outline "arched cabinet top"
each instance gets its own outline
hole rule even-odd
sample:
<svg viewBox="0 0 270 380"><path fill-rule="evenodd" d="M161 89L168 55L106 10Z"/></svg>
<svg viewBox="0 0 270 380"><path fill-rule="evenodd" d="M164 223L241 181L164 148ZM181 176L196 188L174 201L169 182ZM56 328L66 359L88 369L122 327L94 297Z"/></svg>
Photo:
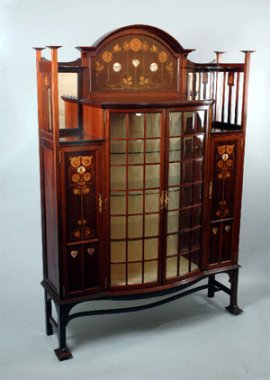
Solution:
<svg viewBox="0 0 270 380"><path fill-rule="evenodd" d="M89 68L90 76L89 80L90 84L90 92L92 95L100 93L135 93L141 92L145 93L154 91L160 93L167 92L179 94L181 85L180 75L180 71L182 60L191 50L185 50L180 43L167 33L160 29L155 27L143 25L134 25L121 28L109 33L100 39L91 47L78 47L82 54L82 59Z"/></svg>

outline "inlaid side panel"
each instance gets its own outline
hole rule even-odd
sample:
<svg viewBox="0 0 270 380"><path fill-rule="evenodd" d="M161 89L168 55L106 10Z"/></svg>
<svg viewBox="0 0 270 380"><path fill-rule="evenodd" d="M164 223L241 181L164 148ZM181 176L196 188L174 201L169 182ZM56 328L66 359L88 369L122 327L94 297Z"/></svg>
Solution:
<svg viewBox="0 0 270 380"><path fill-rule="evenodd" d="M104 253L101 247L103 243L102 238L101 226L103 213L103 197L101 179L100 173L102 172L101 153L101 148L96 146L90 146L87 148L69 148L64 152L63 176L65 183L64 192L65 196L64 209L64 219L65 223L64 232L64 242L65 292L69 294L80 293L101 287L104 281L103 275L104 267L103 261Z"/></svg>
<svg viewBox="0 0 270 380"><path fill-rule="evenodd" d="M208 229L209 243L209 253L208 264L218 264L225 261L234 261L237 253L240 205L241 169L243 157L242 156L242 135L238 135L217 135L212 138L211 149L211 157L212 159L210 167L211 171L209 187L209 220L210 224Z"/></svg>
<svg viewBox="0 0 270 380"><path fill-rule="evenodd" d="M65 157L66 179L66 203L68 206L66 210L67 216L67 242L82 241L97 237L96 206L96 187L97 183L96 174L96 150L91 151L66 153Z"/></svg>

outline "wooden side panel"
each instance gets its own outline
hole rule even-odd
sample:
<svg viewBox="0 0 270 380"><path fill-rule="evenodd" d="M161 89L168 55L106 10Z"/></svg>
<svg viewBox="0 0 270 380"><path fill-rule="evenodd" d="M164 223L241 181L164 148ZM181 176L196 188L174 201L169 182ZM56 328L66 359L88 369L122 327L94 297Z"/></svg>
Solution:
<svg viewBox="0 0 270 380"><path fill-rule="evenodd" d="M209 207L208 244L209 242L208 264L217 265L228 261L232 263L236 262L237 258L240 210L241 200L242 177L243 155L243 138L242 134L226 134L212 136L211 151L209 194Z"/></svg>
<svg viewBox="0 0 270 380"><path fill-rule="evenodd" d="M80 293L91 290L96 290L104 286L104 279L103 275L104 269L104 255L102 234L103 202L103 193L101 179L102 168L101 155L101 146L91 146L87 147L65 148L62 170L63 185L63 230L64 236L63 247L63 257L65 276L64 284L67 296L76 292Z"/></svg>
<svg viewBox="0 0 270 380"><path fill-rule="evenodd" d="M43 170L42 177L44 189L43 209L44 215L44 223L45 245L46 269L45 274L46 278L55 289L59 292L59 272L58 249L58 232L57 209L56 185L55 181L54 164L54 155L53 150L44 145L42 147L42 152Z"/></svg>

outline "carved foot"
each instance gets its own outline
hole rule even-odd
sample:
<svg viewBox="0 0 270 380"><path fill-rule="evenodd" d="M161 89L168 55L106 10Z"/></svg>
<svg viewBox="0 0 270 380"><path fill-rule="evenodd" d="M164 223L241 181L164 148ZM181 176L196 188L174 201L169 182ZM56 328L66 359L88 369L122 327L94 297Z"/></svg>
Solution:
<svg viewBox="0 0 270 380"><path fill-rule="evenodd" d="M237 306L238 305L234 306L229 305L229 306L226 307L226 310L232 314L234 315L238 315L242 313L244 311Z"/></svg>
<svg viewBox="0 0 270 380"><path fill-rule="evenodd" d="M65 348L59 348L54 350L54 351L56 355L59 360L59 361L68 360L66 359L71 359L73 357L71 352L70 351L67 347L63 347Z"/></svg>

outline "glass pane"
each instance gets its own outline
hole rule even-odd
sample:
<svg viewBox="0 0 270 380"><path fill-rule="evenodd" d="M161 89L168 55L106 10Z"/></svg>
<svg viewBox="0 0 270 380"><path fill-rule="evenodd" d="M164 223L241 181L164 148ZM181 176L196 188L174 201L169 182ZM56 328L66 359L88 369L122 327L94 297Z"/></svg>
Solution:
<svg viewBox="0 0 270 380"><path fill-rule="evenodd" d="M181 157L181 139L179 138L170 138L169 145L169 161L179 161Z"/></svg>
<svg viewBox="0 0 270 380"><path fill-rule="evenodd" d="M126 218L124 217L111 217L111 238L114 239L122 239L126 237Z"/></svg>
<svg viewBox="0 0 270 380"><path fill-rule="evenodd" d="M155 212L159 211L160 205L160 192L157 190L147 190L145 193L145 211L148 212Z"/></svg>
<svg viewBox="0 0 270 380"><path fill-rule="evenodd" d="M116 242L111 242L111 262L125 262L126 260L126 243L122 241Z"/></svg>
<svg viewBox="0 0 270 380"><path fill-rule="evenodd" d="M160 165L147 165L145 168L145 187L148 188L155 188L160 186Z"/></svg>
<svg viewBox="0 0 270 380"><path fill-rule="evenodd" d="M196 132L199 133L204 131L205 119L205 111L197 111L196 114Z"/></svg>
<svg viewBox="0 0 270 380"><path fill-rule="evenodd" d="M184 209L186 210L181 210L180 215L180 228L181 230L190 228L191 226L191 210L193 209Z"/></svg>
<svg viewBox="0 0 270 380"><path fill-rule="evenodd" d="M114 286L126 285L126 269L125 264L112 264L111 267L111 285Z"/></svg>
<svg viewBox="0 0 270 380"><path fill-rule="evenodd" d="M185 112L184 115L184 134L193 134L195 131L194 114L193 112Z"/></svg>
<svg viewBox="0 0 270 380"><path fill-rule="evenodd" d="M195 160L194 163L194 181L198 181L203 179L203 160Z"/></svg>
<svg viewBox="0 0 270 380"><path fill-rule="evenodd" d="M181 135L182 119L182 113L178 112L171 112L170 115L170 136L177 136Z"/></svg>
<svg viewBox="0 0 270 380"><path fill-rule="evenodd" d="M129 214L142 213L143 211L143 197L142 192L129 192L128 199L128 212Z"/></svg>
<svg viewBox="0 0 270 380"><path fill-rule="evenodd" d="M190 206L192 202L192 186L185 186L181 188L181 207Z"/></svg>
<svg viewBox="0 0 270 380"><path fill-rule="evenodd" d="M203 156L204 150L204 136L202 135L196 135L198 136L194 136L194 156L195 158L199 158Z"/></svg>
<svg viewBox="0 0 270 380"><path fill-rule="evenodd" d="M111 193L110 202L110 213L113 214L125 214L126 212L126 198L125 194L121 193L113 192Z"/></svg>
<svg viewBox="0 0 270 380"><path fill-rule="evenodd" d="M146 116L146 137L160 137L160 114L158 113L147 113Z"/></svg>
<svg viewBox="0 0 270 380"><path fill-rule="evenodd" d="M201 225L201 207L195 207L194 209L193 207L192 214L192 226L194 227L200 225Z"/></svg>
<svg viewBox="0 0 270 380"><path fill-rule="evenodd" d="M192 230L191 237L191 251L196 250L200 248L201 234L201 229L197 229L193 231Z"/></svg>
<svg viewBox="0 0 270 380"><path fill-rule="evenodd" d="M148 215L145 215L145 236L158 236L159 234L159 214L152 214Z"/></svg>
<svg viewBox="0 0 270 380"><path fill-rule="evenodd" d="M174 234L172 235L168 235L167 238L167 256L177 255L178 253L178 234Z"/></svg>
<svg viewBox="0 0 270 380"><path fill-rule="evenodd" d="M158 258L158 238L154 238L156 239L145 239L144 242L144 259L147 260L154 259Z"/></svg>
<svg viewBox="0 0 270 380"><path fill-rule="evenodd" d="M192 270L190 271L198 269L199 265L199 263L200 251L195 251L197 252L191 252L190 255L190 260L191 266L190 270Z"/></svg>
<svg viewBox="0 0 270 380"><path fill-rule="evenodd" d="M154 140L146 140L146 163L159 163L160 161L160 140L158 139Z"/></svg>
<svg viewBox="0 0 270 380"><path fill-rule="evenodd" d="M185 161L187 162L182 162L182 182L185 183L192 182L193 180L193 162L191 161Z"/></svg>
<svg viewBox="0 0 270 380"><path fill-rule="evenodd" d="M142 283L142 263L136 263L132 264L128 264L128 283L129 285L133 284L137 284Z"/></svg>
<svg viewBox="0 0 270 380"><path fill-rule="evenodd" d="M142 166L129 166L128 169L128 188L131 189L142 189L143 187L143 171L144 167Z"/></svg>
<svg viewBox="0 0 270 380"><path fill-rule="evenodd" d="M189 259L183 256L180 256L179 265L179 273L180 275L184 275L188 273L189 273Z"/></svg>
<svg viewBox="0 0 270 380"><path fill-rule="evenodd" d="M170 188L168 192L168 199L169 197L168 204L168 210L178 209L180 205L179 206L180 198L180 189L178 188Z"/></svg>
<svg viewBox="0 0 270 380"><path fill-rule="evenodd" d="M169 186L179 185L180 183L180 163L170 163L169 166Z"/></svg>
<svg viewBox="0 0 270 380"><path fill-rule="evenodd" d="M158 262L156 261L152 261L148 262L145 262L144 265L144 283L157 281L158 279Z"/></svg>
<svg viewBox="0 0 270 380"><path fill-rule="evenodd" d="M131 138L143 138L144 136L144 115L141 113L138 113L134 114L130 114L129 117L129 124L128 137Z"/></svg>
<svg viewBox="0 0 270 380"><path fill-rule="evenodd" d="M141 261L142 259L142 240L131 240L133 241L128 241L128 261Z"/></svg>
<svg viewBox="0 0 270 380"><path fill-rule="evenodd" d="M193 137L187 137L183 139L183 157L184 159L193 158Z"/></svg>
<svg viewBox="0 0 270 380"><path fill-rule="evenodd" d="M110 161L111 165L118 164L126 164L126 141L118 140L114 140L116 141L111 141L110 148L110 153L111 151L110 157Z"/></svg>
<svg viewBox="0 0 270 380"><path fill-rule="evenodd" d="M143 223L143 217L142 215L138 215L136 216L129 216L128 219L128 237L131 238L142 237Z"/></svg>
<svg viewBox="0 0 270 380"><path fill-rule="evenodd" d="M110 185L112 190L116 189L123 190L126 188L126 167L111 167L110 172Z"/></svg>
<svg viewBox="0 0 270 380"><path fill-rule="evenodd" d="M179 228L179 211L171 211L173 212L168 212L167 217L167 232L169 233L178 232Z"/></svg>
<svg viewBox="0 0 270 380"><path fill-rule="evenodd" d="M202 202L202 185L200 184L196 185L194 185L193 188L193 204L200 203Z"/></svg>
<svg viewBox="0 0 270 380"><path fill-rule="evenodd" d="M180 236L180 252L181 254L185 253L189 251L190 232L184 232L186 233L181 233Z"/></svg>
<svg viewBox="0 0 270 380"><path fill-rule="evenodd" d="M167 258L166 263L166 278L176 277L177 275L177 257L170 257L172 258Z"/></svg>
<svg viewBox="0 0 270 380"><path fill-rule="evenodd" d="M129 141L128 142L128 160L129 164L142 164L144 160L144 154L143 156L144 146L144 141L142 140L131 140Z"/></svg>
<svg viewBox="0 0 270 380"><path fill-rule="evenodd" d="M125 114L119 113L111 113L110 116L110 135L111 139L120 138L126 138L126 131L125 118Z"/></svg>

